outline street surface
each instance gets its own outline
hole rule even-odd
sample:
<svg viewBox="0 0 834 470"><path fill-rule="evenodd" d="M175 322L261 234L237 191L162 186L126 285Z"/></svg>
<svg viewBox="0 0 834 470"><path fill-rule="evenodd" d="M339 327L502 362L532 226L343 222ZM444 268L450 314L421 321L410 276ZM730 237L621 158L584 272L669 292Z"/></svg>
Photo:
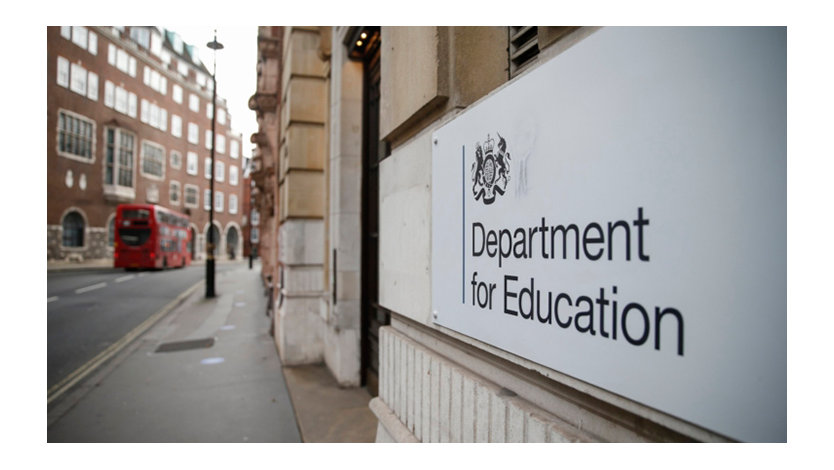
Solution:
<svg viewBox="0 0 834 470"><path fill-rule="evenodd" d="M127 271L119 269L105 269L86 271L49 272L47 276L48 356L48 388L58 382L124 336L148 318L171 302L184 291L205 277L205 266L192 266L187 268L162 271ZM218 274L229 267L217 265L216 270Z"/></svg>
<svg viewBox="0 0 834 470"><path fill-rule="evenodd" d="M266 301L259 269L248 269L244 263L217 265L216 297L206 299L200 282L205 272L200 267L162 272L126 273L92 272L50 279L50 296L59 298L51 302L50 335L56 334L58 322L71 331L59 343L69 343L70 336L87 345L101 346L121 335L148 316L155 318L158 312L168 312L114 356L48 405L47 443L116 442L167 443L216 442L301 442L301 435L273 338L269 333L269 318L265 315ZM81 317L90 330L106 322L110 328L100 327L95 336L85 334L84 327L70 328L66 325ZM71 306L60 308L61 298Z"/></svg>

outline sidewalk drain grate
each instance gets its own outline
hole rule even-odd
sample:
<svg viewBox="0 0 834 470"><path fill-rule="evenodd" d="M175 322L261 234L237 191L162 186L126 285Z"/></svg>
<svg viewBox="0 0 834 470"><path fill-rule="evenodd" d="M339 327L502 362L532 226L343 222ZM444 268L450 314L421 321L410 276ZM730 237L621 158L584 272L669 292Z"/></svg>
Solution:
<svg viewBox="0 0 834 470"><path fill-rule="evenodd" d="M190 340L174 342L164 343L158 346L155 352L159 353L162 352L171 352L195 349L208 348L212 347L214 343L214 338L206 338L204 339Z"/></svg>

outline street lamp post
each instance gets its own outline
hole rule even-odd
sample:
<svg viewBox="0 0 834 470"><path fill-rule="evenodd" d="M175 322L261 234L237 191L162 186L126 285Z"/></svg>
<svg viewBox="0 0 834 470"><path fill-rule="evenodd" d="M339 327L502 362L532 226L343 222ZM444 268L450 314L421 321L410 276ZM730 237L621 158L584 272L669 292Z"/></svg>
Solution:
<svg viewBox="0 0 834 470"><path fill-rule="evenodd" d="M210 220L208 234L206 269L206 285L205 298L211 298L215 297L215 268L214 249L215 245L214 234L214 213L215 197L214 190L215 168L215 151L216 139L215 135L216 121L216 98L217 94L216 67L216 51L224 48L217 40L215 29L214 40L206 45L214 51L214 58L212 78L213 88L211 137L212 139L210 153L211 161L210 194Z"/></svg>

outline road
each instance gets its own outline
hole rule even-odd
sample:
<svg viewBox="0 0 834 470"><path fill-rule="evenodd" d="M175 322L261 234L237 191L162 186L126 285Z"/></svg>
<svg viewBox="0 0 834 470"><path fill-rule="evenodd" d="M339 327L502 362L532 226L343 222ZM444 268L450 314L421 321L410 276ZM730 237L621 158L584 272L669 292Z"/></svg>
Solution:
<svg viewBox="0 0 834 470"><path fill-rule="evenodd" d="M126 271L119 269L100 269L89 271L49 272L47 276L48 356L48 388L52 386L120 339L148 318L171 302L187 289L205 278L205 266L192 266L187 268L162 271ZM216 268L217 274L232 267L220 264Z"/></svg>

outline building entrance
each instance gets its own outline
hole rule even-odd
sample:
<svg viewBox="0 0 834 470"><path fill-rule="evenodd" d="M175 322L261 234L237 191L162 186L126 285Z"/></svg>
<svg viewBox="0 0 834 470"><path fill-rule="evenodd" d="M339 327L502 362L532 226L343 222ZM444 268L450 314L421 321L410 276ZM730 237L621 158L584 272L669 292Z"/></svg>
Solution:
<svg viewBox="0 0 834 470"><path fill-rule="evenodd" d="M361 314L362 330L361 337L362 381L371 395L377 396L378 392L379 360L379 328L390 323L389 313L378 304L379 190L379 162L385 155L380 151L379 132L380 86L380 27L364 27L356 29L352 43L354 56L363 60L363 135L362 222L362 267Z"/></svg>

